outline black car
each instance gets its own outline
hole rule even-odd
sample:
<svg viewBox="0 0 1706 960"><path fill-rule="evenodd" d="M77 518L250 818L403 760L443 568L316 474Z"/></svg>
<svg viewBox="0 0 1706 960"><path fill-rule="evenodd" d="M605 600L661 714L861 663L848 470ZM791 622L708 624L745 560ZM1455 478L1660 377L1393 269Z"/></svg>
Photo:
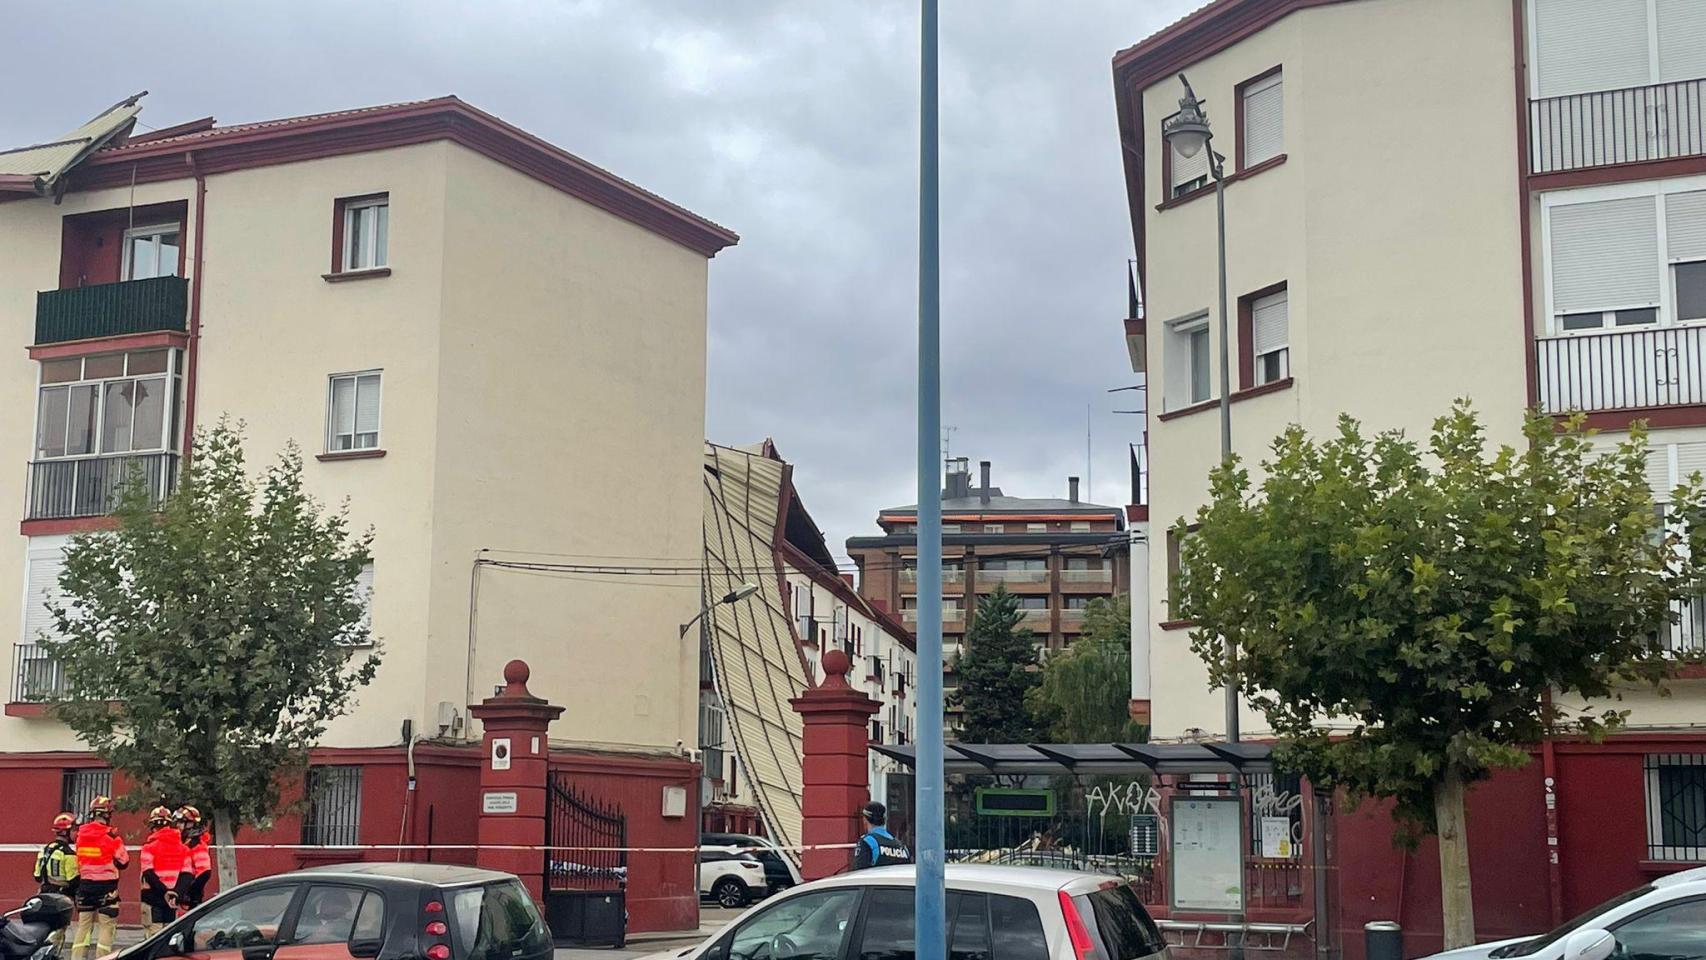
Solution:
<svg viewBox="0 0 1706 960"><path fill-rule="evenodd" d="M801 883L801 878L794 866L772 840L753 835L726 833L706 833L701 835L701 847L733 847L749 853L763 865L769 892L774 893Z"/></svg>
<svg viewBox="0 0 1706 960"><path fill-rule="evenodd" d="M115 960L338 960L492 960L551 960L553 946L549 929L522 883L514 875L456 865L362 863L313 868L251 881L215 897L145 941L116 955Z"/></svg>

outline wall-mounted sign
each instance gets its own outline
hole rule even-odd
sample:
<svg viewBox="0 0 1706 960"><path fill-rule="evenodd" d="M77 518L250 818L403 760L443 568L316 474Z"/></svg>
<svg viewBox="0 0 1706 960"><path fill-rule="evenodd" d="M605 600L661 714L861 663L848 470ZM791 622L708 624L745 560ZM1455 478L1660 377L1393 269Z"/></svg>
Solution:
<svg viewBox="0 0 1706 960"><path fill-rule="evenodd" d="M1175 909L1235 913L1243 911L1242 802L1240 797L1192 797L1176 796L1171 803L1172 869L1172 905Z"/></svg>
<svg viewBox="0 0 1706 960"><path fill-rule="evenodd" d="M511 742L509 738L493 738L491 745L491 769L495 771L509 770L511 766Z"/></svg>
<svg viewBox="0 0 1706 960"><path fill-rule="evenodd" d="M1295 853L1291 831L1291 823L1289 817L1279 817L1263 816L1260 823L1262 856L1266 858L1290 859Z"/></svg>
<svg viewBox="0 0 1706 960"><path fill-rule="evenodd" d="M482 814L512 814L517 812L518 808L517 792L489 792L482 795Z"/></svg>
<svg viewBox="0 0 1706 960"><path fill-rule="evenodd" d="M1160 820L1156 814L1133 814L1130 819L1129 840L1131 857L1157 857L1160 852Z"/></svg>

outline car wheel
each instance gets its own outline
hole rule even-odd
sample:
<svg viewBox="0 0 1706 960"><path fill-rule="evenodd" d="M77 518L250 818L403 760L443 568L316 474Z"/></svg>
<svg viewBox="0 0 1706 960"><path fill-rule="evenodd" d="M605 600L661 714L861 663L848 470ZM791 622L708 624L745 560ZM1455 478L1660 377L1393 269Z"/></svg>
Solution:
<svg viewBox="0 0 1706 960"><path fill-rule="evenodd" d="M748 901L748 892L745 885L740 879L733 877L726 877L719 879L712 887L712 898L721 906L728 908L744 907Z"/></svg>

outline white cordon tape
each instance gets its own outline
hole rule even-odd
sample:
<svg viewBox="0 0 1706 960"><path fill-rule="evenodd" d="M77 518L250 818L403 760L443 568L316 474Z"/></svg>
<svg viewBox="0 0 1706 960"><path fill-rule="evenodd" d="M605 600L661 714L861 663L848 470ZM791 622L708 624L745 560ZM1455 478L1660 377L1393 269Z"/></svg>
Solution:
<svg viewBox="0 0 1706 960"><path fill-rule="evenodd" d="M584 846L471 844L370 844L348 845L298 844L233 844L222 848L216 845L208 845L208 849L257 850L287 850L341 852L371 850L388 851L424 850L428 851L483 850L571 852L698 853L702 848L720 852L758 852L769 850L800 852L815 850L846 850L856 848L857 843L748 847L713 845L682 847L618 847ZM39 853L41 846L29 844L0 844L0 853ZM140 850L140 846L127 849Z"/></svg>

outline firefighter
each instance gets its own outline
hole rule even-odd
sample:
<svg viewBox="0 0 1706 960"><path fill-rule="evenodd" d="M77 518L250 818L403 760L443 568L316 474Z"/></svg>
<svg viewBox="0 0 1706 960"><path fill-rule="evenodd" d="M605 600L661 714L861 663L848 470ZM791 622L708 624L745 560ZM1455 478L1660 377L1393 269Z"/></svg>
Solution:
<svg viewBox="0 0 1706 960"><path fill-rule="evenodd" d="M41 893L54 893L75 898L78 875L77 858L72 834L77 824L75 816L68 812L59 814L53 821L54 839L44 846L38 855L33 875ZM56 930L50 936L50 942L57 948L63 944L63 930Z"/></svg>
<svg viewBox="0 0 1706 960"><path fill-rule="evenodd" d="M128 852L122 838L111 826L113 803L109 797L97 796L90 804L89 817L76 834L75 845L78 863L77 908L71 960L87 960L92 946L96 957L112 952L119 912L117 892L119 873L129 866Z"/></svg>
<svg viewBox="0 0 1706 960"><path fill-rule="evenodd" d="M180 915L202 902L212 871L212 862L202 816L196 807L187 805L180 808L175 816L185 847L185 859L177 881L177 903Z"/></svg>
<svg viewBox="0 0 1706 960"><path fill-rule="evenodd" d="M143 885L140 900L149 909L143 920L145 937L151 937L177 916L179 883L189 852L174 821L173 812L164 806L157 806L149 813L148 822L150 833L140 852Z"/></svg>
<svg viewBox="0 0 1706 960"><path fill-rule="evenodd" d="M860 813L868 829L855 847L853 866L854 870L877 866L912 863L912 859L906 846L886 830L886 808L882 803L873 801L865 805Z"/></svg>

